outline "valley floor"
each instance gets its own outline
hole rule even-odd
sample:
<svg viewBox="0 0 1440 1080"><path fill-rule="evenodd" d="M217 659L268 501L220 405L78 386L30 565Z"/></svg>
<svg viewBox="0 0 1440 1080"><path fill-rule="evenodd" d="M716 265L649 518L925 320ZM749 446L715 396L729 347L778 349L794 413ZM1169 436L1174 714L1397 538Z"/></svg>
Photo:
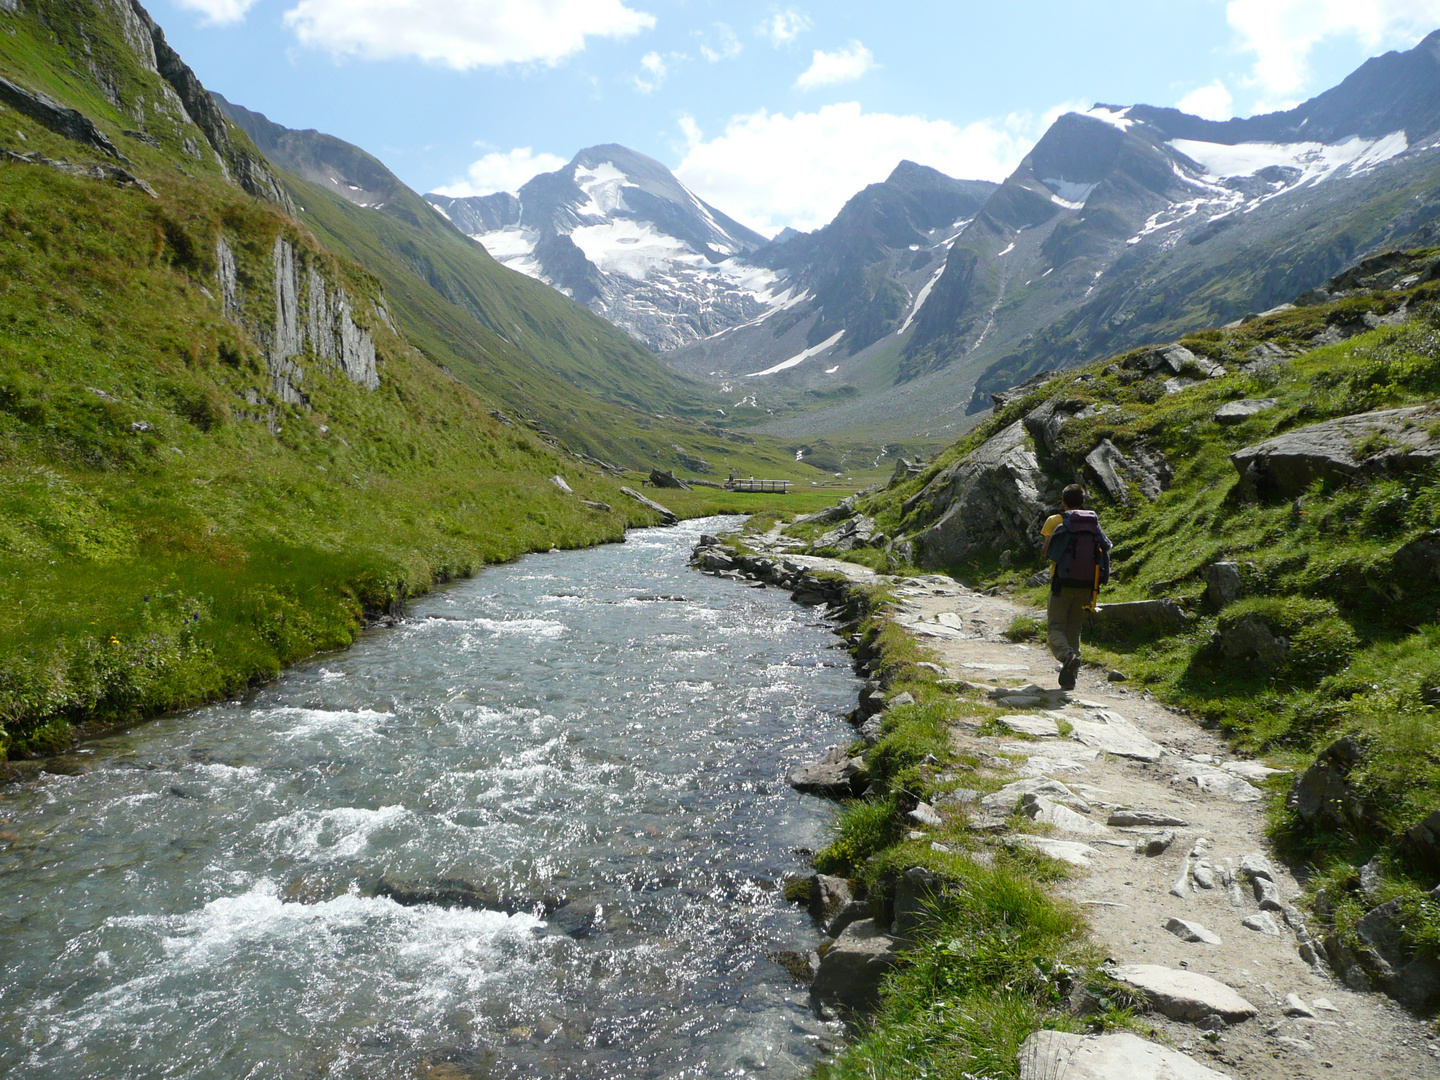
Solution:
<svg viewBox="0 0 1440 1080"><path fill-rule="evenodd" d="M1181 1007L1154 1005L1138 1016L1133 1029L1183 1052L1216 1074L1249 1080L1312 1077L1401 1080L1440 1073L1440 1040L1431 1028L1381 994L1352 992L1323 965L1302 960L1303 916L1292 905L1302 885L1265 838L1265 767L1234 758L1220 736L1088 667L1069 696L1052 689L1042 705L1010 709L1015 728L985 705L950 722L949 739L956 754L982 764L961 781L982 788L1004 785L1000 800L935 803L945 825L912 827L909 841L946 840L963 831L993 850L1032 847L1067 863L1069 871L1053 890L1083 909L1093 941L1121 981L1132 964L1164 968L1147 976L1207 975L1254 1005L1255 1016L1208 1033L1198 1005L1191 1022L1166 1017ZM774 533L746 543L819 572L840 573L862 588L885 584L898 602L889 613L964 695L983 702L993 690L1031 684L1054 687L1056 665L1043 646L1010 642L1003 633L1017 616L1035 612L1006 598L972 591L944 577L884 578L844 561L786 554L785 540ZM1253 881L1240 870L1242 862L1270 867L1280 903L1262 914ZM1108 825L1117 810L1152 810L1184 824L1145 826ZM1203 926L1217 942L1186 942L1165 927L1175 918ZM1067 1056L1021 1065L1021 1077L1065 1075ZM1011 811L1028 789L1039 793L1038 830ZM1167 832L1174 837L1161 854L1146 856L1136 847Z"/></svg>

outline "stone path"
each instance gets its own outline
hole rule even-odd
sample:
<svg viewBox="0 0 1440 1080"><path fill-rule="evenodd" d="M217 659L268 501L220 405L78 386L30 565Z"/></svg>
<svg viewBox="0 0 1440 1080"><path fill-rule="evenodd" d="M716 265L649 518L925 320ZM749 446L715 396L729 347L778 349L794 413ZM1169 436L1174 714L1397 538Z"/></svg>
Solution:
<svg viewBox="0 0 1440 1080"><path fill-rule="evenodd" d="M1011 643L1002 635L1017 615L1037 613L1005 598L975 593L941 576L899 582L895 590L904 600L895 618L930 648L948 676L983 687L1016 711L1005 727L1032 737L978 735L978 721L961 721L951 732L958 749L987 757L1009 756L1017 762L1018 781L1001 798L989 797L971 811L972 827L999 832L1004 842L1031 844L1078 868L1064 889L1086 912L1119 977L1147 994L1155 1008L1145 1017L1171 1045L1207 1068L1232 1078L1343 1078L1395 1080L1440 1076L1440 1036L1382 995L1351 991L1315 959L1301 915L1290 903L1300 890L1292 874L1267 848L1262 792L1250 782L1270 773L1262 764L1235 759L1221 740L1192 721L1087 667L1069 696L1056 692L1057 665L1041 645ZM1049 837L1005 836L1004 820L1021 798L1026 813L1053 826ZM854 564L791 555L781 546L773 552L815 569L835 570L865 582L880 579Z"/></svg>

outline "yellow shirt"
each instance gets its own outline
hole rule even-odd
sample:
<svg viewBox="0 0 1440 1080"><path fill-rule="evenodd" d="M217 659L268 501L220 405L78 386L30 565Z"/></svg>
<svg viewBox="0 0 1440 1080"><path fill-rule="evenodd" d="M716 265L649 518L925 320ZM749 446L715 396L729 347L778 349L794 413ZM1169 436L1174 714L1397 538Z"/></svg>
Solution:
<svg viewBox="0 0 1440 1080"><path fill-rule="evenodd" d="M1048 545L1048 541L1055 531L1063 522L1063 514L1054 514L1048 518L1042 527L1041 533L1046 540ZM1052 579L1056 571L1057 565L1056 560L1051 560L1052 564Z"/></svg>

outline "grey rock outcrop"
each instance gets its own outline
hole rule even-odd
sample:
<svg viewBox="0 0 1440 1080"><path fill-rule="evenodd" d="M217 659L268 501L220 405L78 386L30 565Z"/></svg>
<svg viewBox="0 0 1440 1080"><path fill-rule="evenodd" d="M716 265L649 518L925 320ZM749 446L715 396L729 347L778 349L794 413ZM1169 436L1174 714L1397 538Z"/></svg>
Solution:
<svg viewBox="0 0 1440 1080"><path fill-rule="evenodd" d="M268 367L276 394L286 403L304 405L309 401L300 388L306 373L301 363L308 343L313 355L368 391L378 388L379 380L376 349L370 333L354 323L350 301L342 286L331 286L314 266L306 268L304 292L301 288L300 261L293 246L282 236L277 236L272 249L274 296L273 329L258 334L265 346ZM217 242L217 278L226 312L238 320L243 311L234 256L223 236Z"/></svg>
<svg viewBox="0 0 1440 1080"><path fill-rule="evenodd" d="M1086 469L1112 501L1128 506L1132 500L1132 489L1137 490L1147 501L1154 501L1167 487L1174 474L1162 456L1139 447L1133 448L1129 456L1106 438L1085 457Z"/></svg>
<svg viewBox="0 0 1440 1080"><path fill-rule="evenodd" d="M926 528L908 538L922 567L936 567L960 561L976 552L987 549L1015 547L1030 550L1038 549L1040 524L1044 521L1046 506L1042 493L1044 478L1022 422L1017 421L938 474L929 484L904 504L906 514L927 503L937 518Z"/></svg>
<svg viewBox="0 0 1440 1080"><path fill-rule="evenodd" d="M837 1005L853 1011L863 1011L878 1003L880 985L885 975L900 962L899 939L880 930L872 918L850 924L826 951L811 987L811 995L818 1003Z"/></svg>
<svg viewBox="0 0 1440 1080"><path fill-rule="evenodd" d="M1204 575L1206 583L1205 599L1213 608L1222 609L1238 600L1243 590L1243 578L1239 565L1233 562L1223 561L1211 564L1205 568Z"/></svg>
<svg viewBox="0 0 1440 1080"><path fill-rule="evenodd" d="M1223 426L1237 425L1254 416L1277 407L1278 403L1276 399L1252 399L1229 402L1219 407L1214 414L1214 420Z"/></svg>
<svg viewBox="0 0 1440 1080"><path fill-rule="evenodd" d="M1418 1011L1428 1010L1440 1001L1440 960L1427 956L1418 956L1405 944L1404 933L1405 914L1402 900L1398 898L1373 908L1358 920L1355 926L1356 936L1366 949L1360 961L1368 967L1387 993L1405 1006Z"/></svg>
<svg viewBox="0 0 1440 1080"><path fill-rule="evenodd" d="M1397 550L1392 560L1397 579L1412 586L1432 586L1440 581L1440 530L1432 530L1408 542Z"/></svg>
<svg viewBox="0 0 1440 1080"><path fill-rule="evenodd" d="M1326 748L1317 759L1295 782L1287 798L1287 805L1305 825L1343 831L1353 828L1364 819L1363 807L1348 783L1349 772L1363 759L1363 746L1352 736L1345 736Z"/></svg>
<svg viewBox="0 0 1440 1080"><path fill-rule="evenodd" d="M1284 663L1289 654L1289 641L1285 637L1276 635L1266 621L1258 615L1245 615L1229 626L1220 636L1220 651L1228 662L1251 665L1261 671L1270 671Z"/></svg>
<svg viewBox="0 0 1440 1080"><path fill-rule="evenodd" d="M854 515L856 511L854 505L855 497L852 495L831 506L814 513L797 517L792 524L798 525L805 524L827 524L843 520Z"/></svg>
<svg viewBox="0 0 1440 1080"><path fill-rule="evenodd" d="M1298 496L1317 480L1348 481L1426 465L1440 458L1440 440L1430 434L1428 422L1438 415L1431 406L1414 406L1353 415L1306 426L1235 452L1230 459L1240 475L1243 493L1261 495L1272 492L1287 497Z"/></svg>
<svg viewBox="0 0 1440 1080"><path fill-rule="evenodd" d="M0 103L12 108L57 134L88 146L120 161L126 160L110 139L98 129L90 118L41 92L27 88L4 77L0 77Z"/></svg>
<svg viewBox="0 0 1440 1080"><path fill-rule="evenodd" d="M1156 636L1167 636L1184 631L1190 620L1184 610L1174 600L1150 600L1100 605L1089 619L1089 626L1098 637L1104 639L1126 638L1141 634Z"/></svg>
<svg viewBox="0 0 1440 1080"><path fill-rule="evenodd" d="M1440 809L1433 812L1417 824L1407 829L1405 836L1405 845L1410 855L1419 865L1434 869L1440 869Z"/></svg>
<svg viewBox="0 0 1440 1080"><path fill-rule="evenodd" d="M858 514L845 521L836 528L825 533L811 544L812 549L830 548L839 551L850 551L858 548L870 546L879 534L874 520L864 515Z"/></svg>
<svg viewBox="0 0 1440 1080"><path fill-rule="evenodd" d="M243 306L240 290L238 268L233 252L224 236L220 234L216 241L215 254L217 267L216 271L217 283L220 289L223 311L227 318L238 320L242 314Z"/></svg>
<svg viewBox="0 0 1440 1080"><path fill-rule="evenodd" d="M949 883L945 878L931 870L921 867L912 867L902 874L895 887L893 933L906 938L925 925L932 918L931 910L936 901L940 899Z"/></svg>

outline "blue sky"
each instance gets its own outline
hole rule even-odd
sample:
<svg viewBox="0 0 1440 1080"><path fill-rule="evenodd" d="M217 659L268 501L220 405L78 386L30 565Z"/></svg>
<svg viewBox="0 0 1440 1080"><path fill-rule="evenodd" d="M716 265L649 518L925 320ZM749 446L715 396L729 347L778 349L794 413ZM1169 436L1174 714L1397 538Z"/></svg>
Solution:
<svg viewBox="0 0 1440 1080"><path fill-rule="evenodd" d="M170 40L208 87L287 126L327 131L372 151L414 188L463 194L513 188L590 144L617 141L663 161L703 198L762 232L823 225L860 186L883 178L903 156L959 176L998 180L1008 173L1058 112L1098 103L1175 105L1218 118L1288 106L1335 84L1371 54L1409 46L1440 24L1440 0L1125 0L1000 5L992 2L784 3L702 0L150 0Z"/></svg>

